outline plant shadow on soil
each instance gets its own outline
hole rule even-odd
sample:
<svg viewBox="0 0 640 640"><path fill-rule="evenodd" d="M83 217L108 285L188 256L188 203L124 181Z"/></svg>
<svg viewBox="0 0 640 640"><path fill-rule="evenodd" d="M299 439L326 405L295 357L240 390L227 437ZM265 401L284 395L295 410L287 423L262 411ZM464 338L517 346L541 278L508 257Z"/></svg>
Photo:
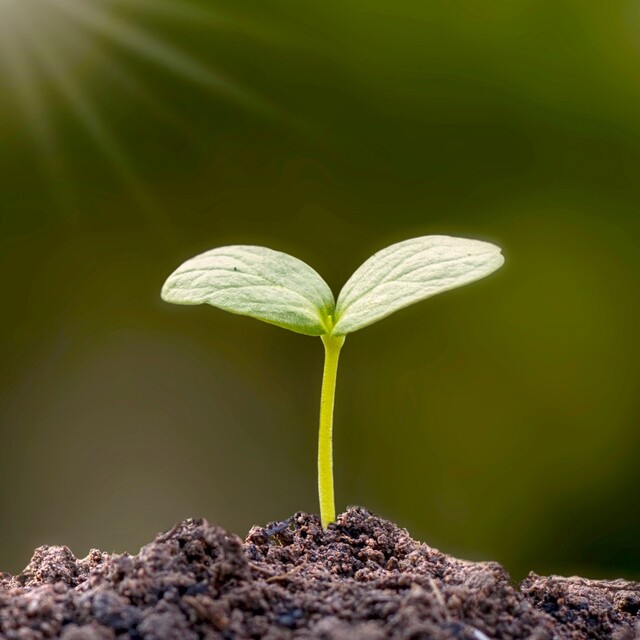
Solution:
<svg viewBox="0 0 640 640"><path fill-rule="evenodd" d="M356 506L343 514L325 531L316 516L299 512L287 520L252 529L245 541L204 520L186 519L134 554L113 555L94 550L80 561L65 547L39 547L25 570L17 576L0 574L0 638L8 640L39 640L51 637L66 640L113 640L286 639L293 638L375 640L389 638L407 640L487 640L526 638L534 640L592 639L640 640L640 583L529 575L518 587L498 563L460 561L412 539L405 530Z"/></svg>

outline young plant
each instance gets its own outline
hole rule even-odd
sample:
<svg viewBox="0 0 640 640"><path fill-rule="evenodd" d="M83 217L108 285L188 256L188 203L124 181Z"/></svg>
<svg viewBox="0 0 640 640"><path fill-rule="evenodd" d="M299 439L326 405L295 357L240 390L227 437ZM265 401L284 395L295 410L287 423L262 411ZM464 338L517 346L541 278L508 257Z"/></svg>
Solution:
<svg viewBox="0 0 640 640"><path fill-rule="evenodd" d="M213 249L186 261L166 280L161 296L167 302L189 305L206 303L233 313L249 316L302 334L320 337L324 343L325 357L321 395L318 449L318 484L322 527L335 521L332 439L334 398L339 355L347 335L378 321L398 310L429 297L485 277L500 267L504 260L497 246L483 241L435 235L405 240L379 251L360 266L343 287L336 302L328 285L315 270L297 258L265 247L236 245Z"/></svg>

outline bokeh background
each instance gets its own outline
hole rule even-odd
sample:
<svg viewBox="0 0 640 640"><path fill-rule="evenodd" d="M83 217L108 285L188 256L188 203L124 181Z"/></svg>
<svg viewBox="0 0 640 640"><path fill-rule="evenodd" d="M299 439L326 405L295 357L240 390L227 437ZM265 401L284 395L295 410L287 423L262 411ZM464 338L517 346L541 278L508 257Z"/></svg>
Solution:
<svg viewBox="0 0 640 640"><path fill-rule="evenodd" d="M0 569L19 572L38 544L68 544L79 557L92 548L131 553L179 519L199 515L242 535L253 525L286 518L297 510L316 511L316 429L322 361L322 342L208 307L176 307L158 298L163 279L183 260L212 247L234 243L260 244L291 253L313 265L337 292L355 268L375 250L408 237L437 233L491 240L503 247L507 265L490 278L419 304L349 337L342 354L336 409L335 458L338 509L357 503L398 522L418 538L463 558L499 560L518 579L529 571L640 578L640 7L636 1L542 0L395 0L0 0Z"/></svg>

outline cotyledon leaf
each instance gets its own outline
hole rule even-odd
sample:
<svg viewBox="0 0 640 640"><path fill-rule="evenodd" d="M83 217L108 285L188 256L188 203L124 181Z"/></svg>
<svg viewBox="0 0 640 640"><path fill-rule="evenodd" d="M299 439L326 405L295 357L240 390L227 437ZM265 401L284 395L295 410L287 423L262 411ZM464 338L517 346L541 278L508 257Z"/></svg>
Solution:
<svg viewBox="0 0 640 640"><path fill-rule="evenodd" d="M161 296L165 301L180 304L193 305L206 303L233 313L249 316L303 334L317 336L330 332L329 316L333 315L335 303L333 293L318 273L301 260L284 253L260 246L235 245L216 248L189 259L171 274L163 286Z"/></svg>
<svg viewBox="0 0 640 640"><path fill-rule="evenodd" d="M362 264L345 284L338 297L336 305L334 335L346 335L374 323L400 309L437 294L485 277L500 267L504 261L500 248L488 242L454 237L433 235L410 239L390 246L378 252Z"/></svg>

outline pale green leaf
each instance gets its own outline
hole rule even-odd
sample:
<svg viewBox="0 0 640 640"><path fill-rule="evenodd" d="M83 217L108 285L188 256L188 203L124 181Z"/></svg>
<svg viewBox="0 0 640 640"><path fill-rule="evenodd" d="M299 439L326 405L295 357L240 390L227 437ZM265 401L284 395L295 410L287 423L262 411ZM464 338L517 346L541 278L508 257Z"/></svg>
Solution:
<svg viewBox="0 0 640 640"><path fill-rule="evenodd" d="M336 306L334 335L345 335L369 325L400 309L437 294L485 277L500 267L504 261L500 248L490 243L476 240L434 235L411 239L395 244L380 251L366 261L351 277L340 292Z"/></svg>
<svg viewBox="0 0 640 640"><path fill-rule="evenodd" d="M165 301L180 304L193 305L206 303L233 313L249 316L300 333L310 335L324 335L330 330L328 318L334 311L334 297L329 287L316 271L300 260L287 254L263 247L235 245L217 248L199 255L183 263L165 282L161 295Z"/></svg>

